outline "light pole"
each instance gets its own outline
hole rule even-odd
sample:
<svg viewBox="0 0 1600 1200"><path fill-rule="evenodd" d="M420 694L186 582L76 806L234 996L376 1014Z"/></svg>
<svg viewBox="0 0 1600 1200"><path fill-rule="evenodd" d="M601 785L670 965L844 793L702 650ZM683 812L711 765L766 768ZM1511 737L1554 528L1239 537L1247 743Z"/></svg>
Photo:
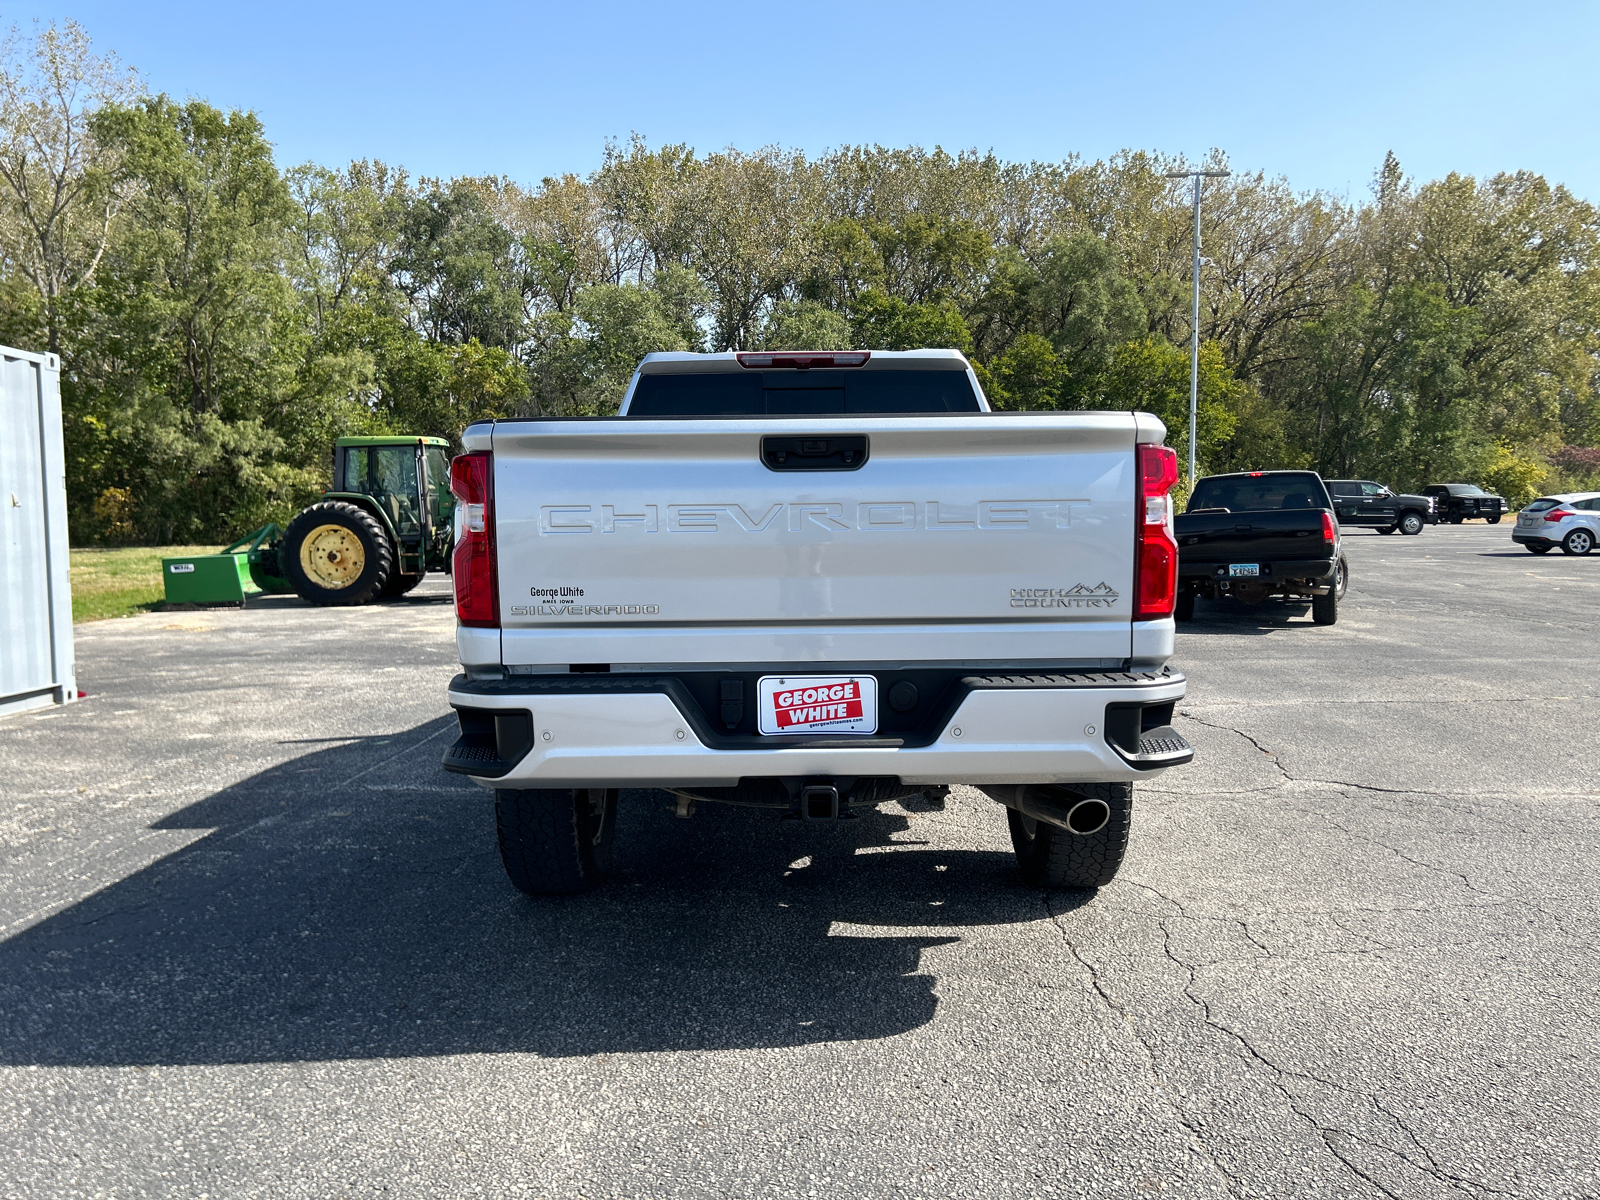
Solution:
<svg viewBox="0 0 1600 1200"><path fill-rule="evenodd" d="M1193 267L1191 345L1191 379L1189 417L1188 487L1192 491L1195 480L1197 435L1198 351L1201 245L1200 237L1201 181L1206 178L1222 178L1230 176L1231 172L1224 170L1190 170L1164 173L1169 180L1191 178L1193 182Z"/></svg>

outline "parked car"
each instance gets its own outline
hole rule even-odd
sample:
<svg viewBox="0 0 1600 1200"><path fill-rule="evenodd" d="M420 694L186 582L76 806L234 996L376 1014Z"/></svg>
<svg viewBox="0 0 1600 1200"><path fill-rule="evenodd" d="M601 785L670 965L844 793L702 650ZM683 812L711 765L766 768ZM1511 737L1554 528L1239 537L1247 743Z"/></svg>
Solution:
<svg viewBox="0 0 1600 1200"><path fill-rule="evenodd" d="M1365 480L1325 480L1326 486L1335 505L1335 514L1339 524L1375 528L1384 534L1391 534L1397 530L1407 535L1418 535L1425 525L1438 521L1434 497L1426 495L1398 494L1381 484Z"/></svg>
<svg viewBox="0 0 1600 1200"><path fill-rule="evenodd" d="M1600 491L1563 494L1537 499L1522 509L1512 532L1513 541L1535 554L1545 554L1558 546L1568 555L1587 555L1600 540Z"/></svg>
<svg viewBox="0 0 1600 1200"><path fill-rule="evenodd" d="M1427 485L1422 491L1435 499L1438 519L1457 524L1469 519L1483 519L1492 524L1497 524L1509 509L1505 499L1474 484L1461 483Z"/></svg>
<svg viewBox="0 0 1600 1200"><path fill-rule="evenodd" d="M1175 526L1179 550L1179 580L1175 616L1178 621L1192 620L1196 598L1234 598L1249 605L1271 598L1311 598L1313 621L1324 626L1337 622L1337 606L1347 587L1348 573L1330 498L1321 477L1310 471L1256 472L1205 477L1197 481L1185 513L1176 518Z"/></svg>

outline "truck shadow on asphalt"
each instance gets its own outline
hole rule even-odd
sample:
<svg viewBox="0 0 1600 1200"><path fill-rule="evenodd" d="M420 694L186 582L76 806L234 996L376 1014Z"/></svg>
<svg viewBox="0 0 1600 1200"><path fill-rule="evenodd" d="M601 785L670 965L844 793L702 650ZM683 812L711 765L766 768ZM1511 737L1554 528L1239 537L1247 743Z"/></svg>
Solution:
<svg viewBox="0 0 1600 1200"><path fill-rule="evenodd" d="M1202 600L1197 601L1194 619L1176 625L1179 635L1226 636L1260 636L1278 632L1293 632L1318 628L1309 618L1309 604L1301 603L1290 605L1268 601L1251 607L1228 601Z"/></svg>
<svg viewBox="0 0 1600 1200"><path fill-rule="evenodd" d="M159 830L208 830L194 842L0 944L0 1062L15 1065L213 1064L505 1052L562 1056L617 1052L778 1047L899 1035L930 1022L937 1006L933 976L919 973L922 950L959 940L962 926L1047 920L1042 896L1019 885L1009 852L931 849L915 833L940 817L895 809L820 828L758 812L705 805L692 820L675 819L660 793L624 792L612 879L601 891L573 899L533 900L511 890L498 863L489 793L437 769L453 717L387 739L318 748L213 794L156 824ZM1087 902L1088 894L1061 894L1056 910Z"/></svg>

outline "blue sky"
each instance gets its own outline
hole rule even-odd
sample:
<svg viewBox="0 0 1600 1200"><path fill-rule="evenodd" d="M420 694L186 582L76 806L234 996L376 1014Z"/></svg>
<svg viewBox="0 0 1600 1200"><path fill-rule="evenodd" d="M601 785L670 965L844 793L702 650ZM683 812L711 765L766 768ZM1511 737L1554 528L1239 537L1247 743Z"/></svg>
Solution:
<svg viewBox="0 0 1600 1200"><path fill-rule="evenodd" d="M1007 158L1058 160L1073 152L1093 160L1129 146L1197 157L1218 146L1236 167L1286 176L1293 185L1361 197L1389 148L1415 178L1529 168L1600 202L1600 5L1593 3L1182 4L1148 3L688 4L301 3L181 3L82 0L65 6L4 10L3 22L73 17L159 90L259 112L282 165L375 156L427 175L495 173L529 184L548 174L593 169L607 137L642 133L654 146L682 140L702 150L776 143L813 153L852 142L990 149Z"/></svg>

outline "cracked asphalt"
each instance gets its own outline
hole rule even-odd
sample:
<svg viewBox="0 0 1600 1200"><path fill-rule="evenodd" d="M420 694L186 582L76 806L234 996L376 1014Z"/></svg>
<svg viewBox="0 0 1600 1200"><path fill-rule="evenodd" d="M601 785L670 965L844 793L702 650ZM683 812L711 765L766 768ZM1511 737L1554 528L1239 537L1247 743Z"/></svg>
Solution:
<svg viewBox="0 0 1600 1200"><path fill-rule="evenodd" d="M962 787L942 812L887 805L874 816L822 830L710 805L680 821L657 793L625 794L614 880L580 900L534 902L511 891L500 872L487 794L436 767L452 726L442 697L455 660L444 582L378 608L332 613L273 598L244 610L151 615L79 627L79 679L89 698L63 711L0 720L0 1195L31 1196L1023 1197L1600 1197L1600 1021L1596 1021L1597 809L1595 656L1600 558L1533 557L1511 547L1508 528L1473 524L1407 537L1349 533L1352 586L1336 627L1316 628L1303 608L1208 609L1180 634L1177 664L1191 680L1179 721L1200 757L1139 789L1130 855L1118 881L1096 894L1035 892L1018 885L999 807Z"/></svg>

